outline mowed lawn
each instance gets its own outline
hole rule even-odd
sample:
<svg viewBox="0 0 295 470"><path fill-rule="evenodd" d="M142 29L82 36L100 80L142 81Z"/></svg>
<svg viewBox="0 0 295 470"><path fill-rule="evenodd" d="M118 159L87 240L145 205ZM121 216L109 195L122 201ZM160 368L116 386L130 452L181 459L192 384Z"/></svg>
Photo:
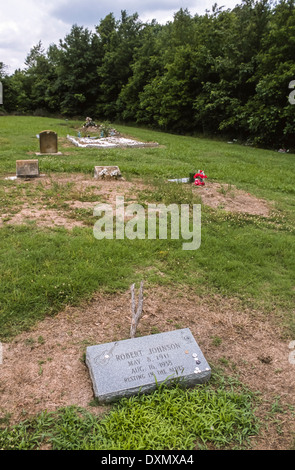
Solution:
<svg viewBox="0 0 295 470"><path fill-rule="evenodd" d="M184 284L205 295L219 294L229 298L234 297L251 307L273 314L290 338L295 338L294 305L295 284L294 237L295 205L295 155L202 138L173 135L140 128L114 125L121 133L140 140L159 142L159 147L102 149L81 149L67 144L66 134L75 135L82 122L38 117L0 116L0 216L5 215L0 232L0 340L7 340L49 314L54 314L66 306L77 304L97 291L117 292L127 289L131 283L144 279L150 285L165 284L180 289ZM168 179L185 177L202 168L208 176L208 181L230 185L271 202L273 210L268 217L228 212L221 207L213 209L202 204L202 237L200 249L193 251L182 250L183 240L138 240L97 240L92 233L96 218L87 218L87 225L73 229L40 227L33 223L17 225L4 223L6 215L18 213L25 201L32 201L36 198L50 199L51 207L63 207L71 195L71 187L58 184L50 193L41 185L24 185L4 178L15 173L15 160L34 158L39 149L37 134L46 128L58 132L60 156L39 156L40 171L54 178L61 174L82 173L93 176L94 165L118 165L127 181L141 181L150 186L150 191L138 191L138 202L197 204L201 202L196 188L167 182ZM75 199L87 200L87 194L79 194Z"/></svg>

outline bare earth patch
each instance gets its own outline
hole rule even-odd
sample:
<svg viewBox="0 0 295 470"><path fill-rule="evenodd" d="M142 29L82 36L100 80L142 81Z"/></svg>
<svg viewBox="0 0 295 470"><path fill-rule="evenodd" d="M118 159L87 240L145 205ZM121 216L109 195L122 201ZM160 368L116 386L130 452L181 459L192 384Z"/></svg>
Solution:
<svg viewBox="0 0 295 470"><path fill-rule="evenodd" d="M93 396L91 380L83 359L87 346L128 338L130 333L131 314L130 303L130 292L116 295L95 295L92 301L78 307L69 307L54 317L47 318L30 331L22 333L3 347L3 363L0 367L0 417L4 417L6 413L12 413L12 421L24 419L23 411L28 417L44 410L52 411L62 406L75 405L82 406L97 414L106 411L107 407L103 406L94 408L89 406ZM231 375L239 374L239 380L254 391L259 391L264 404L260 409L260 413L269 412L276 397L281 397L281 404L295 405L294 387L295 383L295 366L289 363L288 341L281 339L279 330L273 326L271 319L258 312L242 311L237 301L220 298L199 298L195 292L182 290L181 294L174 289L160 288L146 289L143 313L137 331L137 335L147 335L157 332L163 332L186 327L190 328L210 364L224 367L225 372ZM269 429L263 429L258 439L253 438L253 449L272 450L289 449L292 443L295 421L294 414L282 415L281 432L277 431L276 425L269 421ZM214 338L219 340L217 345Z"/></svg>
<svg viewBox="0 0 295 470"><path fill-rule="evenodd" d="M18 179L14 181L16 185L25 183L29 186L33 186L41 183L44 189L51 188L54 183L65 185L68 183L73 183L72 191L81 197L85 198L85 191L89 190L87 194L93 196L97 196L97 201L84 201L76 200L64 201L70 209L85 209L92 213L95 206L103 201L111 204L115 209L116 197L124 195L126 202L135 200L137 192L145 187L143 183L139 182L133 182L122 180L97 180L90 176L82 174L61 174L50 177L45 176L41 178L27 179ZM48 208L46 202L33 198L30 203L26 202L19 206L19 211L15 212L16 208L13 206L13 215L3 208L3 212L0 216L0 227L5 224L12 225L16 225L33 222L38 226L43 227L56 227L63 226L67 229L71 229L78 226L85 226L84 222L76 219L64 208L59 210Z"/></svg>
<svg viewBox="0 0 295 470"><path fill-rule="evenodd" d="M73 190L82 197L87 189L91 189L91 195L98 195L97 201L82 201L76 200L66 201L69 208L76 209L85 209L92 211L97 204L101 202L111 203L115 209L116 197L123 195L126 203L136 200L136 194L147 187L142 181L138 180L134 181L116 180L97 180L90 176L79 174L55 174L50 177L46 176L39 178L27 180L19 179L15 180L15 184L25 183L29 185L35 185L41 183L45 189L50 187L55 183L61 184L74 183ZM259 199L248 193L238 189L231 185L226 185L208 181L203 187L194 187L194 191L201 196L203 204L207 205L215 209L221 209L231 212L245 213L264 217L268 217L271 210L271 204L265 200ZM73 215L68 213L66 209L60 210L48 209L44 203L34 199L30 205L28 202L20 206L19 212L15 213L11 216L5 212L0 215L0 226L4 224L18 224L27 223L33 221L39 226L47 226L49 227L60 226L70 229L76 226L81 226L85 225L83 221L73 220Z"/></svg>
<svg viewBox="0 0 295 470"><path fill-rule="evenodd" d="M47 209L35 207L33 208L28 205L29 204L24 204L23 208L16 214L11 217L6 223L8 225L20 225L26 223L35 222L38 226L43 227L63 227L67 229L71 229L76 226L83 226L83 223L78 221L72 220L69 219L62 214L55 210L51 209Z"/></svg>
<svg viewBox="0 0 295 470"><path fill-rule="evenodd" d="M222 184L214 182L206 181L205 186L200 186L195 189L201 197L203 204L207 205L215 209L220 208L232 212L246 213L259 216L268 217L270 213L271 204L263 199L259 199L249 193L237 189L234 185Z"/></svg>

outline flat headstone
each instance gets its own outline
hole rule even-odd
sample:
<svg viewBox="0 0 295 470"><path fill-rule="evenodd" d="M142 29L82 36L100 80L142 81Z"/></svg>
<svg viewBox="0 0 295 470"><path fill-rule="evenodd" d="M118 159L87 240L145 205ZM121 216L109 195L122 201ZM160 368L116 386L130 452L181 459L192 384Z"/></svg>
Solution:
<svg viewBox="0 0 295 470"><path fill-rule="evenodd" d="M46 130L39 133L40 154L57 154L58 152L58 140L57 135L54 131Z"/></svg>
<svg viewBox="0 0 295 470"><path fill-rule="evenodd" d="M192 386L208 381L211 375L211 370L203 354L189 328L186 328L163 333L96 345L87 347L86 354L86 360L93 386L94 395L101 402L109 402L140 393L152 392L158 385L164 382L168 384L175 379L180 379L183 386Z"/></svg>
<svg viewBox="0 0 295 470"><path fill-rule="evenodd" d="M188 178L180 178L176 179L168 179L169 182L184 183L189 183L190 181L190 179Z"/></svg>
<svg viewBox="0 0 295 470"><path fill-rule="evenodd" d="M17 160L16 163L16 176L19 177L38 177L39 175L39 164L38 160Z"/></svg>
<svg viewBox="0 0 295 470"><path fill-rule="evenodd" d="M121 172L118 166L95 166L94 171L94 178L97 179L121 179L122 177Z"/></svg>

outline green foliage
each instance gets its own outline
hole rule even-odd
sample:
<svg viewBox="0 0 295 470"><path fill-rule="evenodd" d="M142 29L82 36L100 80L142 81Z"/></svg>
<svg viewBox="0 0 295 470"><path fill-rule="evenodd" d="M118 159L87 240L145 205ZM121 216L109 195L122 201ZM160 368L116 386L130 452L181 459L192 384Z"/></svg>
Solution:
<svg viewBox="0 0 295 470"><path fill-rule="evenodd" d="M96 29L101 41L101 48L103 52L103 57L98 69L98 75L101 81L96 113L100 116L104 116L107 119L114 119L117 114L117 99L122 88L127 82L131 74L131 66L133 59L134 49L138 46L139 34L141 24L138 20L138 15L127 16L126 11L121 11L121 20L115 21L112 14L107 16Z"/></svg>
<svg viewBox="0 0 295 470"><path fill-rule="evenodd" d="M217 134L243 139L260 146L295 149L294 125L295 109L288 101L290 81L295 79L294 53L295 9L293 0L281 0L275 4L269 0L246 0L231 10L225 10L215 4L210 12L192 17L188 10L181 9L175 13L173 21L161 26L156 21L141 23L136 12L129 16L123 10L118 20L111 13L101 20L94 33L75 24L63 40L44 51L41 42L32 48L27 57L25 71L17 70L11 77L5 76L5 67L2 63L1 74L5 89L5 110L9 112L45 114L60 113L70 116L91 116L98 119L128 121L182 134L193 133Z"/></svg>
<svg viewBox="0 0 295 470"><path fill-rule="evenodd" d="M68 116L88 114L92 115L95 105L94 103L99 81L96 70L101 60L101 55L98 46L98 37L85 28L74 25L69 33L62 42L60 41L59 47L53 45L49 48L48 55L50 62L53 64L56 75L50 86L48 91L50 98L57 104L56 109L63 114Z"/></svg>
<svg viewBox="0 0 295 470"><path fill-rule="evenodd" d="M110 412L100 419L83 409L75 407L64 408L54 413L45 413L10 428L0 429L0 450L36 450L45 443L52 446L52 450L182 450L205 449L208 444L217 448L229 448L233 446L245 447L250 436L255 436L259 429L259 422L255 416L253 406L254 396L246 390L242 391L220 388L216 391L210 386L200 386L193 389L184 389L178 385L171 388L161 385L154 393L123 399L114 405Z"/></svg>
<svg viewBox="0 0 295 470"><path fill-rule="evenodd" d="M99 128L104 137L108 137L111 133L112 127L110 122L109 121L105 121L100 124Z"/></svg>

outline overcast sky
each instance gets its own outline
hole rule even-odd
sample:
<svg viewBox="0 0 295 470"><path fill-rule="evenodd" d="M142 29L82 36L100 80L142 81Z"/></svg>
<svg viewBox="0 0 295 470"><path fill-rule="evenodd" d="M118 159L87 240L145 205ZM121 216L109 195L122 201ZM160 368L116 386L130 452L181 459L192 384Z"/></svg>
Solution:
<svg viewBox="0 0 295 470"><path fill-rule="evenodd" d="M142 0L138 3L134 0L115 0L111 2L107 0L13 0L2 0L0 10L0 61L8 67L7 72L12 74L16 68L24 68L24 61L31 48L41 40L45 50L52 43L56 44L69 33L73 24L86 27L92 31L107 14L112 13L119 19L121 10L126 10L129 15L137 12L141 21L150 21L154 19L163 24L173 19L173 15L181 8L187 8L192 15L199 14L204 14L206 9L210 10L216 0ZM240 4L242 0L226 0L222 2L215 2L220 6L232 9L236 4Z"/></svg>

